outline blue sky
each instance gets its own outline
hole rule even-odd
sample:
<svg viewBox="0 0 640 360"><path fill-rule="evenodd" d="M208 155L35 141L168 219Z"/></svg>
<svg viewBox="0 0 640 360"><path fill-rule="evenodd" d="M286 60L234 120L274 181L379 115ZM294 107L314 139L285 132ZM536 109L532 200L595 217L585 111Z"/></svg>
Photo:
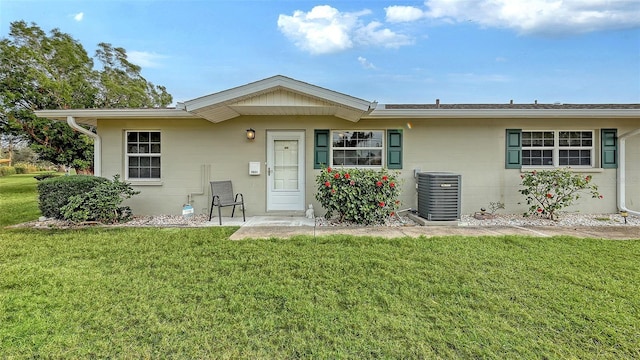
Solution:
<svg viewBox="0 0 640 360"><path fill-rule="evenodd" d="M126 48L130 61L142 66L142 75L154 84L166 86L176 101L184 101L279 74L378 103L433 103L438 98L443 103L531 103L640 103L640 0L453 0L401 1L385 0L353 1L266 0L198 1L104 0L64 1L0 0L0 37L7 37L10 23L19 20L36 23L44 32L56 28L75 37L92 56L99 41Z"/></svg>

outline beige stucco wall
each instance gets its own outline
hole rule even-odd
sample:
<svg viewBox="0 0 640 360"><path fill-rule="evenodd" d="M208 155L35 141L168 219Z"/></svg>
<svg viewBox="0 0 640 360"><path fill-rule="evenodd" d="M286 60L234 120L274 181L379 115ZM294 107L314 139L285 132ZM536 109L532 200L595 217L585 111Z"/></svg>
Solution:
<svg viewBox="0 0 640 360"><path fill-rule="evenodd" d="M506 127L533 130L593 130L597 140L600 128L617 128L620 135L639 127L640 123L637 119L619 120L597 119L442 119L362 120L356 123L328 116L293 116L275 117L243 116L216 124L203 120L99 120L98 132L102 139L102 175L109 178L115 174L124 174L124 130L157 130L162 132L162 182L156 183L132 182L142 193L127 202L137 214L179 214L191 193L196 214L208 213L210 198L208 180L233 179L235 191L244 193L248 215L266 214L266 134L268 130L305 130L306 188L306 203L314 203L318 214L324 213L315 201L315 177L318 171L313 169L314 129L352 130L404 129L404 168L401 172L403 192L401 198L403 208L417 208L417 199L413 174L415 168L424 171L448 171L462 174L462 213L469 214L496 201L504 202L508 213L522 213L527 207L518 191L520 182L520 169L504 169ZM597 200L586 197L570 210L595 213L616 212L616 170L594 168L582 172L592 175L605 199ZM640 136L627 140L627 205L634 210L640 208ZM251 161L259 161L262 165L261 176L249 176L247 164ZM257 137L253 142L246 139L245 130L250 127L256 130ZM599 165L599 141L596 141L596 161Z"/></svg>

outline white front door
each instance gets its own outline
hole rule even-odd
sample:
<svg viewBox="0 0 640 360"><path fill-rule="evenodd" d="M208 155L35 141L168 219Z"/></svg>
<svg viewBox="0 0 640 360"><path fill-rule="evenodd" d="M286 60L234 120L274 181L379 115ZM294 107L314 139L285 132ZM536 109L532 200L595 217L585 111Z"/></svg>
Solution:
<svg viewBox="0 0 640 360"><path fill-rule="evenodd" d="M304 155L304 131L267 131L267 211L284 211L305 210L305 185L304 176L305 172Z"/></svg>

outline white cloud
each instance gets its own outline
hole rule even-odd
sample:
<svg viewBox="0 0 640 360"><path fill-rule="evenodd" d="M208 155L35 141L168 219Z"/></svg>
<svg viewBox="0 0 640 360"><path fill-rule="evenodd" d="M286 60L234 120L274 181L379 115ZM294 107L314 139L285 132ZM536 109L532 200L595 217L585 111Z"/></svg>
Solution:
<svg viewBox="0 0 640 360"><path fill-rule="evenodd" d="M425 16L425 12L417 7L409 6L399 6L396 5L385 8L386 16L386 21L391 22L410 22L418 20Z"/></svg>
<svg viewBox="0 0 640 360"><path fill-rule="evenodd" d="M357 59L360 64L366 69L376 69L375 65L367 60L366 58L359 56Z"/></svg>
<svg viewBox="0 0 640 360"><path fill-rule="evenodd" d="M508 28L513 29L522 34L541 34L556 35L573 34L612 29L634 28L640 26L640 2L635 0L489 0L426 0L425 5L428 9L425 13L427 17L431 18L457 22L472 21L487 27Z"/></svg>
<svg viewBox="0 0 640 360"><path fill-rule="evenodd" d="M324 54L342 51L358 46L374 46L397 47L411 43L411 39L404 35L398 34L387 28L381 28L382 24L374 21L365 25L361 18L372 13L368 10L357 12L342 12L328 5L315 6L309 13L297 10L291 16L280 14L277 23L279 30L300 48L313 54Z"/></svg>
<svg viewBox="0 0 640 360"><path fill-rule="evenodd" d="M384 25L374 20L365 26L360 27L356 29L354 38L358 43L368 45L377 45L390 48L397 48L401 46L413 44L413 40L409 37L405 35L395 33L387 28L380 28Z"/></svg>
<svg viewBox="0 0 640 360"><path fill-rule="evenodd" d="M134 64L135 64L143 68L158 68L162 67L160 60L167 56L160 55L155 53L146 52L142 51L127 51L127 60Z"/></svg>
<svg viewBox="0 0 640 360"><path fill-rule="evenodd" d="M78 21L79 22L83 20L84 14L83 12L80 12L78 13L73 16L74 20Z"/></svg>

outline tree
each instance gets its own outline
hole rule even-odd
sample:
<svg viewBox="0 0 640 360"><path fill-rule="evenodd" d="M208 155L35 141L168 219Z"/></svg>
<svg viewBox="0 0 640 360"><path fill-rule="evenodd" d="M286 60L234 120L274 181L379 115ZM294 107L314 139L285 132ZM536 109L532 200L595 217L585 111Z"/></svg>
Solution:
<svg viewBox="0 0 640 360"><path fill-rule="evenodd" d="M93 158L92 139L75 131L64 123L36 117L33 110L48 109L165 107L173 101L163 86L155 86L140 75L141 68L129 62L124 49L101 42L95 56L102 66L101 70L94 69L94 61L78 41L57 29L52 30L49 36L35 24L18 21L11 23L9 37L0 40L0 126L3 136L15 136L26 139L43 160L75 167L82 170L91 168Z"/></svg>

